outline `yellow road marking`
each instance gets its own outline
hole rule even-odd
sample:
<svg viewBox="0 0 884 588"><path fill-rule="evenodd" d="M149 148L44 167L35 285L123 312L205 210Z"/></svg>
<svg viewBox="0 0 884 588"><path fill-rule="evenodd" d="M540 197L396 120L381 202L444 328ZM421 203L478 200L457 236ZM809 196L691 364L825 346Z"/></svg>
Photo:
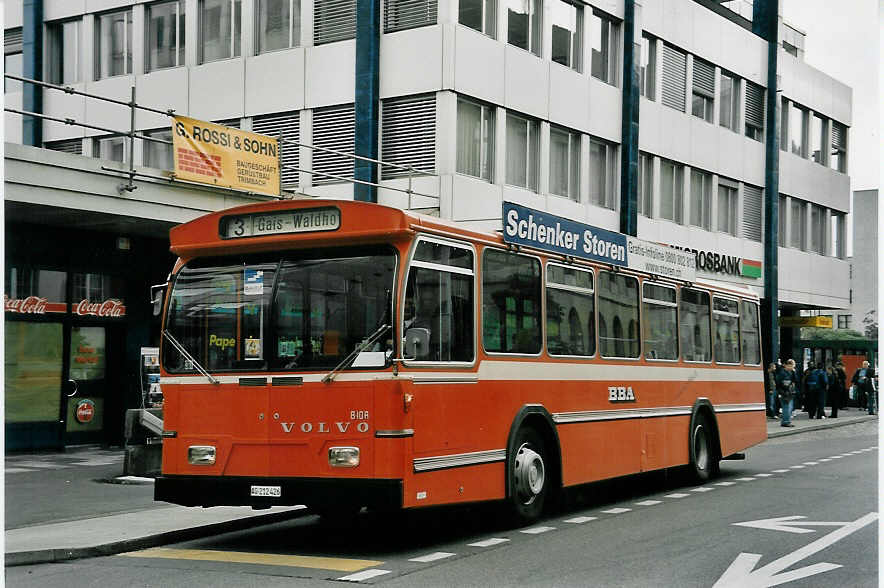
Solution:
<svg viewBox="0 0 884 588"><path fill-rule="evenodd" d="M212 550L181 549L163 548L153 548L145 550L120 554L127 557L157 558L223 562L297 567L352 572L358 571L382 564L381 561L310 556L289 555Z"/></svg>

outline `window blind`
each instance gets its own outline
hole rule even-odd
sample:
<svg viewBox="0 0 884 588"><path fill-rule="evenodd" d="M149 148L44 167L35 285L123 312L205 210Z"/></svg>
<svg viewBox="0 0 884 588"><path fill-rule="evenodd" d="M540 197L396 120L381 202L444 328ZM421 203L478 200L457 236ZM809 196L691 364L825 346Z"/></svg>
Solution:
<svg viewBox="0 0 884 588"><path fill-rule="evenodd" d="M397 31L435 24L437 22L438 0L384 0L384 32L389 33Z"/></svg>
<svg viewBox="0 0 884 588"><path fill-rule="evenodd" d="M329 107L317 109L313 111L313 146L331 149L350 154L354 153L354 143L355 139L354 126L354 105L348 105ZM313 171L330 173L345 178L354 178L354 160L352 156L342 155L314 149L313 154ZM315 174L312 181L314 185L333 183L345 181L336 178Z"/></svg>
<svg viewBox="0 0 884 588"><path fill-rule="evenodd" d="M356 16L356 0L316 0L314 7L314 45L322 44L355 38Z"/></svg>
<svg viewBox="0 0 884 588"><path fill-rule="evenodd" d="M683 112L685 111L686 65L686 54L664 43L663 57L662 104Z"/></svg>
<svg viewBox="0 0 884 588"><path fill-rule="evenodd" d="M743 212L742 233L744 238L753 240L758 242L762 241L763 228L762 223L762 198L763 192L761 188L752 185L744 184L743 195ZM785 222L783 218L780 222Z"/></svg>
<svg viewBox="0 0 884 588"><path fill-rule="evenodd" d="M764 124L764 102L763 104L764 88L747 81L746 86L746 99L745 114L746 124L754 126L758 128L763 128Z"/></svg>
<svg viewBox="0 0 884 588"><path fill-rule="evenodd" d="M846 127L839 123L832 121L831 128L831 138L832 146L845 151L846 145Z"/></svg>
<svg viewBox="0 0 884 588"><path fill-rule="evenodd" d="M299 174L297 170L299 163L299 146L289 142L296 142L300 141L299 128L299 113L295 111L257 116L253 118L252 131L275 138L282 136L284 142L280 142L279 147L280 172L283 186L297 185Z"/></svg>
<svg viewBox="0 0 884 588"><path fill-rule="evenodd" d="M44 147L48 149L78 155L82 155L82 139L78 138L73 139L63 140L44 143Z"/></svg>
<svg viewBox="0 0 884 588"><path fill-rule="evenodd" d="M414 167L428 174L435 174L436 97L432 95L414 96L382 100L381 160L387 163ZM410 173L406 170L381 165L381 178L407 177Z"/></svg>
<svg viewBox="0 0 884 588"><path fill-rule="evenodd" d="M700 59L696 58L693 61L693 90L709 97L714 97L715 79L715 69L713 65Z"/></svg>
<svg viewBox="0 0 884 588"><path fill-rule="evenodd" d="M17 28L13 29L8 29L4 31L4 47L5 53L14 53L21 52L22 50L23 37L22 28Z"/></svg>

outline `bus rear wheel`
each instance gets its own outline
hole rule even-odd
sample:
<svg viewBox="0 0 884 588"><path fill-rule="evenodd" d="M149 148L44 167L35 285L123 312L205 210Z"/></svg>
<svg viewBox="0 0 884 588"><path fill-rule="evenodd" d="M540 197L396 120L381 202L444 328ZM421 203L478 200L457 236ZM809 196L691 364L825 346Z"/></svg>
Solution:
<svg viewBox="0 0 884 588"><path fill-rule="evenodd" d="M714 477L719 472L719 460L715 434L708 417L703 414L699 414L694 418L690 434L690 472L695 480L702 483Z"/></svg>
<svg viewBox="0 0 884 588"><path fill-rule="evenodd" d="M517 524L529 524L535 522L542 513L549 490L550 478L546 448L540 435L533 428L521 428L518 433L514 445L514 451L508 461L508 469L510 492L508 500L512 517Z"/></svg>

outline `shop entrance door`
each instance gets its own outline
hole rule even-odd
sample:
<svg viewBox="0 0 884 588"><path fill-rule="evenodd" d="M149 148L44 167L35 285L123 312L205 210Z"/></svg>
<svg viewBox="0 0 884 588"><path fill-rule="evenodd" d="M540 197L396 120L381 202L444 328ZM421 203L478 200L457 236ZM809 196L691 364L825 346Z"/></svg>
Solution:
<svg viewBox="0 0 884 588"><path fill-rule="evenodd" d="M117 357L121 352L122 342L116 327L72 324L70 328L69 358L65 389L66 401L66 426L65 445L108 442L108 432L118 420L115 416L121 387L116 374Z"/></svg>

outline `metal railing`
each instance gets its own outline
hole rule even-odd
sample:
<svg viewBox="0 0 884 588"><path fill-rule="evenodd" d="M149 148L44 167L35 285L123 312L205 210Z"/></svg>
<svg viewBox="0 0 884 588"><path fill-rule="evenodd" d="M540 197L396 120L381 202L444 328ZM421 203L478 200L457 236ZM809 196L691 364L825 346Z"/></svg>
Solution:
<svg viewBox="0 0 884 588"><path fill-rule="evenodd" d="M4 77L51 90L116 104L130 109L130 126L127 132L79 121L73 118L52 116L4 106L6 112L108 133L118 137L127 137L129 141L128 170L103 166L101 170L127 175L127 183L118 187L119 192L137 190L134 181L137 176L185 184L204 186L205 184L179 179L172 169L168 175L160 176L136 170L134 143L135 139L173 146L172 141L147 135L136 130L136 111L140 110L170 117L177 116L174 109L163 110L136 103L136 89L132 85L130 101L126 101L90 93L68 86L50 83L4 72ZM401 188L314 169L309 169L281 163L281 155L277 157L280 176L279 199L286 198L281 179L283 169L316 176L321 176L348 183L367 185L408 195L408 208L412 209L413 195L438 200L440 195L422 193L413 189L414 177L435 176L435 172L358 155L338 150L286 139L281 132L276 138L280 144L321 151L349 158L374 164L407 172L407 188ZM257 193L228 187L214 187L252 195ZM310 196L299 182L295 192Z"/></svg>

